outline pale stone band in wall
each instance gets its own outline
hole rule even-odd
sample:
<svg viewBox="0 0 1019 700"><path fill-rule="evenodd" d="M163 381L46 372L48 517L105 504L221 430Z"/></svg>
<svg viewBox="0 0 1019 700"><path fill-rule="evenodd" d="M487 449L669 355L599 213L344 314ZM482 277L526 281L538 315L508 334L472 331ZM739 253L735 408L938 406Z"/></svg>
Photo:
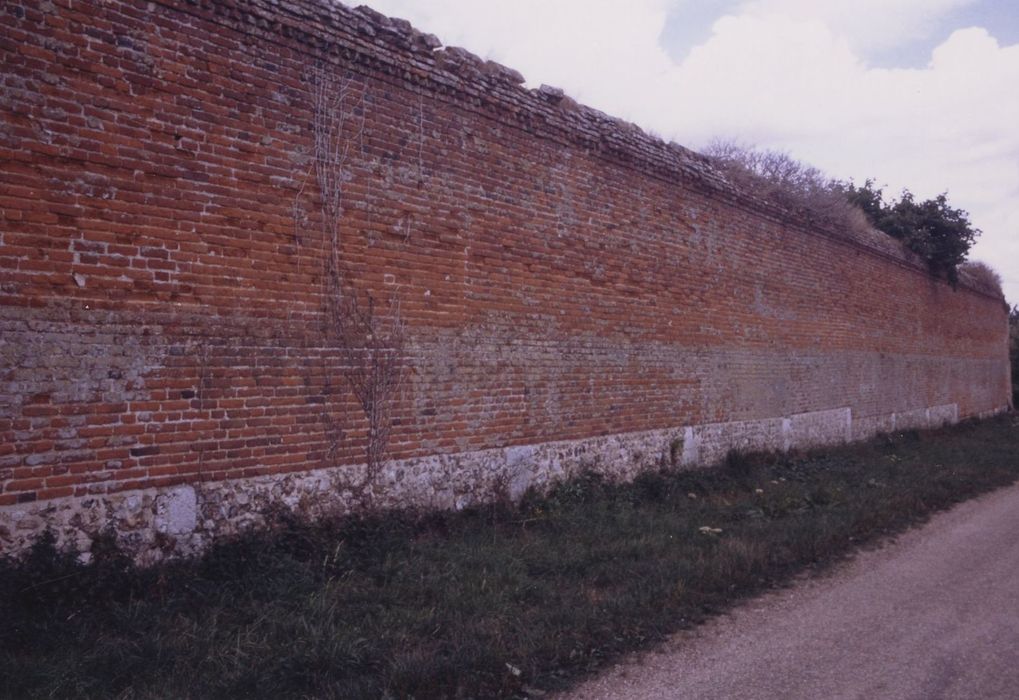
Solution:
<svg viewBox="0 0 1019 700"><path fill-rule="evenodd" d="M483 502L503 493L516 500L531 486L540 487L591 469L612 479L630 480L641 471L663 465L674 469L714 464L733 451L784 451L839 444L894 430L934 428L959 421L958 405L950 404L855 419L849 407L818 411L784 417L689 426L401 460L389 463L375 491L381 506L413 506L428 509L460 509ZM356 499L348 485L357 478L355 466L282 474L67 498L0 508L0 549L6 553L22 551L49 526L62 544L72 544L87 553L94 536L110 526L124 548L145 564L167 557L199 552L214 539L265 525L270 512L282 510L310 518L348 512ZM1004 407L981 415L992 415L1008 409Z"/></svg>

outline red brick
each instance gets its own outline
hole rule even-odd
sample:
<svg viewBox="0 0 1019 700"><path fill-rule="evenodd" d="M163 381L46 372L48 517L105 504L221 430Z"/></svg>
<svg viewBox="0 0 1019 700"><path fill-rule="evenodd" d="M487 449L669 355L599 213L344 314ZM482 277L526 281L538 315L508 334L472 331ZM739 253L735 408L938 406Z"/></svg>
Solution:
<svg viewBox="0 0 1019 700"><path fill-rule="evenodd" d="M1007 404L1006 312L1002 299L935 280L890 241L812 227L782 211L742 199L706 175L698 157L501 78L454 67L413 36L360 35L365 16L331 3L338 22L323 24L322 0L295 0L276 16L274 0L65 3L46 16L15 0L26 12L6 14L0 54L13 69L5 80L0 145L0 330L18 362L0 370L0 396L23 395L12 415L0 415L0 451L67 466L67 473L43 479L21 469L1 487L0 504L180 483L351 464L362 460L365 423L344 376L343 354L323 333L323 275L326 253L313 177L301 192L311 148L312 103L305 78L317 64L345 76L370 128L347 162L340 255L355 286L383 300L398 291L415 367L396 415L391 454L407 457L848 407L860 418L955 402L962 418ZM130 34L152 70L103 44L118 34ZM308 225L294 228L295 203L308 215ZM61 80L58 96L41 78ZM348 139L358 118L348 112Z"/></svg>

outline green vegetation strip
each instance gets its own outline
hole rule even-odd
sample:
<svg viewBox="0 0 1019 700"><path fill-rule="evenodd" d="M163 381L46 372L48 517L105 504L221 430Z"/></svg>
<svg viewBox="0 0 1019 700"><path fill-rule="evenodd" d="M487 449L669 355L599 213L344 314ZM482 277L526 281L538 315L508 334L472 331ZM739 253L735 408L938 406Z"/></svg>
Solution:
<svg viewBox="0 0 1019 700"><path fill-rule="evenodd" d="M625 651L642 647L806 569L838 560L859 544L899 530L961 500L1013 482L1019 475L1019 419L1008 416L931 433L898 435L812 455L733 457L715 470L649 474L628 485L610 485L590 476L563 484L546 497L528 497L523 504L420 517L398 514L312 525L283 522L277 530L218 545L201 559L137 571L112 548L99 546L89 567L43 541L22 561L0 564L0 693L7 697L480 697L534 695L563 686Z"/></svg>

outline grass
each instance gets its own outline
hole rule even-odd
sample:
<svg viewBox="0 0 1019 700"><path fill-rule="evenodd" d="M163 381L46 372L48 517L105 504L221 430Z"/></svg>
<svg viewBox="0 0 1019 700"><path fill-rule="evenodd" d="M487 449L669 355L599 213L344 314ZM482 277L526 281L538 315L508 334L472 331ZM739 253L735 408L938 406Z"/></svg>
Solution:
<svg viewBox="0 0 1019 700"><path fill-rule="evenodd" d="M21 560L0 563L0 692L4 697L416 697L520 697L562 687L626 651L641 648L805 570L837 561L856 547L909 526L954 503L1015 481L1019 474L1019 421L1006 416L929 433L908 433L811 455L735 456L714 470L646 474L630 485L610 485L591 475L563 484L546 496L464 512L415 516L406 512L308 525L284 521L275 530L219 544L201 558L138 571L112 546L100 543L87 567L43 540Z"/></svg>

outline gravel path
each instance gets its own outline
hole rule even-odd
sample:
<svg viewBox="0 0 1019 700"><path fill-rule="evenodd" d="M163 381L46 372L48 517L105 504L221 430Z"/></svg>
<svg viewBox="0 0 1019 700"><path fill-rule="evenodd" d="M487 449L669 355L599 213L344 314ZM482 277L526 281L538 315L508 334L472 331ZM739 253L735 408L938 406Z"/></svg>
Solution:
<svg viewBox="0 0 1019 700"><path fill-rule="evenodd" d="M864 699L1019 698L1019 487L1013 486L957 506L881 549L863 552L829 576L801 581L789 589L762 596L693 631L681 633L653 651L635 655L563 697L576 700L613 699L859 698Z"/></svg>

